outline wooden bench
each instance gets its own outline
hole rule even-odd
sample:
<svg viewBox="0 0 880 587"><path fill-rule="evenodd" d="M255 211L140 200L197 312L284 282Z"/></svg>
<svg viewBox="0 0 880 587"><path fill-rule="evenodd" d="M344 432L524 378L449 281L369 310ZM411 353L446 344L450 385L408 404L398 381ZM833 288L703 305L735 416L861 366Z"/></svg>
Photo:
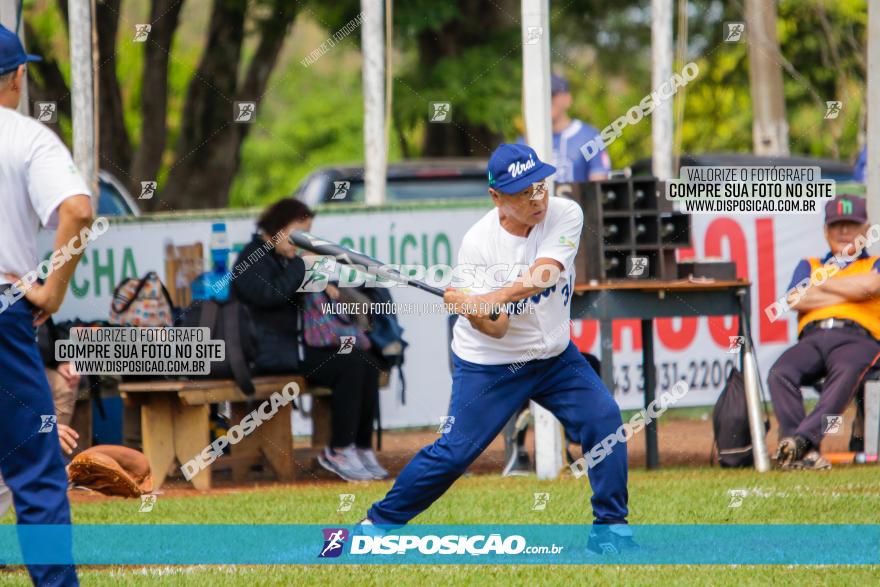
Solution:
<svg viewBox="0 0 880 587"><path fill-rule="evenodd" d="M322 447L330 442L330 388L309 387L301 375L257 377L253 379L256 390L253 396L246 396L232 380L162 380L122 383L119 387L120 394L127 405L139 406L143 451L150 462L155 490L161 486L176 460L181 465L200 453L210 442L210 405L230 401L232 408L231 420L236 423L263 401L292 381L300 385L300 396L312 395L312 447ZM293 405L289 403L238 443L229 447L229 452L192 478L191 483L198 489L211 488L211 470L229 467L235 480L243 479L251 468L265 459L280 481L289 481L294 478L293 439L291 415ZM187 245L167 244L165 250L165 284L175 307L187 307L191 302L191 282L204 271L203 244L198 242ZM388 372L380 374L380 388L388 385Z"/></svg>
<svg viewBox="0 0 880 587"><path fill-rule="evenodd" d="M274 393L279 392L290 382L295 382L300 388L299 396L312 395L312 447L322 447L329 441L331 389L308 385L301 375L257 377L253 379L255 393L251 396L245 395L232 380L162 380L122 383L119 387L120 394L128 406L139 406L143 451L151 466L154 490L160 488L176 461L180 465L195 457L211 443L210 424L210 405L229 401L232 408L231 421L236 423ZM293 481L296 466L293 457L292 404L287 404L238 443L229 447L229 452L189 480L197 489L210 489L212 470L227 467L232 469L233 480L242 480L252 466L265 460L281 481ZM388 385L388 373L381 373L380 388Z"/></svg>

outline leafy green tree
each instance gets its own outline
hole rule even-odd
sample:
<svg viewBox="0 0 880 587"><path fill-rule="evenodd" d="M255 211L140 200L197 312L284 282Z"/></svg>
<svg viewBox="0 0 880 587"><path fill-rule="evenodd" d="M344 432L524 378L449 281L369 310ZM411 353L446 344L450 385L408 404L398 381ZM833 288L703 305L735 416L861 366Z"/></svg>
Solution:
<svg viewBox="0 0 880 587"><path fill-rule="evenodd" d="M95 19L98 42L98 61L100 152L101 166L108 168L135 191L142 181L155 180L160 174L163 164L167 165L165 181L160 182L160 197L146 201L148 205L161 204L168 208L223 207L228 203L228 193L239 167L241 146L253 125L234 122L234 102L251 101L259 107L288 32L299 10L298 5L284 0L213 0L207 25L207 38L197 66L191 71L181 112L175 146L168 145L169 66L173 56L171 46L185 0L151 0L148 21L152 29L143 44L143 62L138 100L140 127L139 142L133 146L124 110L117 59L117 46L132 43L135 23L122 21L127 34L120 34L123 0L106 0L97 3ZM62 112L69 116L69 85L52 51L46 51L50 59L36 66L35 95L62 102ZM35 24L28 29L34 33L32 46L48 49L47 38L39 35ZM66 1L59 0L57 10L66 29ZM245 60L243 48L248 40L254 45L250 58ZM167 164L169 148L174 162Z"/></svg>
<svg viewBox="0 0 880 587"><path fill-rule="evenodd" d="M360 13L360 0L251 0L151 0L147 2L104 0L97 3L100 99L101 165L137 189L141 180L159 179L159 196L144 203L163 209L260 205L292 193L300 180L321 165L363 161L360 29L355 30L311 64L300 61ZM439 156L485 156L502 140L511 141L521 134L522 53L520 0L411 0L393 3L393 99L389 155L391 159ZM866 0L778 0L778 22L792 153L854 160L865 120ZM652 91L650 71L650 3L646 0L553 0L550 5L551 60L554 70L569 77L574 98L571 114L602 129ZM675 70L693 59L701 74L677 95L677 147L681 153L751 151L752 111L749 94L747 45L723 43L724 21L743 21L743 1L687 0L687 50L676 58ZM65 0L26 0L28 47L48 59L32 67L31 98L59 101L61 135L71 136ZM608 150L617 169L651 155L650 119L627 128ZM258 101L255 124L233 124L233 101ZM453 124L429 123L429 105L433 101L450 101ZM133 43L134 23L153 23L147 43ZM826 100L844 102L839 118L824 119ZM676 40L684 36L676 23Z"/></svg>

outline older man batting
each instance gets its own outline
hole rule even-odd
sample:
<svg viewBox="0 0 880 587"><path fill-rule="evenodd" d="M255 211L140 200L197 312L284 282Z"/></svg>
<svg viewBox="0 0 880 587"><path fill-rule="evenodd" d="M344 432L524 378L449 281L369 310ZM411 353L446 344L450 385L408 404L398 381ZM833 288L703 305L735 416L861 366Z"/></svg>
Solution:
<svg viewBox="0 0 880 587"><path fill-rule="evenodd" d="M422 449L407 465L386 497L371 507L362 525L404 525L431 505L457 480L497 435L511 415L530 399L554 413L586 452L617 429L622 423L619 408L593 369L570 340L570 306L574 282L574 263L583 224L583 213L574 201L548 196L544 181L556 168L539 160L534 150L524 145L502 144L491 156L488 167L489 193L495 206L467 232L460 248L458 263L484 269L498 265L530 267L521 277L500 287L448 288L444 299L468 319L456 321L452 345L454 369L452 395L446 430L435 443ZM625 442L620 444L603 460L589 471L594 522L589 541L591 551L618 552L636 547L627 526L627 459ZM490 320L490 313L501 306L502 312L496 321ZM537 285L549 274L553 274L552 285Z"/></svg>

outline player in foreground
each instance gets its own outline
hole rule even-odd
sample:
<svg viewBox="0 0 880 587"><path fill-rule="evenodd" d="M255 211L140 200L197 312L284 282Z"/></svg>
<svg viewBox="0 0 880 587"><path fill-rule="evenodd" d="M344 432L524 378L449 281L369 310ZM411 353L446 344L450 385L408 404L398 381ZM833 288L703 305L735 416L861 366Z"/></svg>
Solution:
<svg viewBox="0 0 880 587"><path fill-rule="evenodd" d="M59 446L58 430L50 418L55 412L51 392L36 341L36 328L60 307L86 244L80 235L92 224L92 206L88 189L64 144L48 127L16 111L27 83L27 63L41 58L26 54L16 34L0 25L0 211L0 316L0 472L13 493L17 525L52 526L59 560L70 560L71 517L67 493L67 479ZM28 570L34 585L71 586L79 585L74 565L28 565ZM38 255L37 237L40 226L56 231L50 270L45 268ZM38 543L20 528L22 556L27 563ZM46 278L42 285L33 281L38 272ZM30 286L14 285L21 280Z"/></svg>
<svg viewBox="0 0 880 587"><path fill-rule="evenodd" d="M544 181L556 168L540 161L533 149L524 145L502 144L491 156L488 168L489 193L496 207L476 223L464 236L457 264L488 268L496 264L529 266L529 274L504 287L476 287L471 290L448 288L444 300L468 319L456 322L452 345L454 369L452 395L445 433L433 444L422 449L403 470L389 494L371 507L361 525L404 525L439 498L496 437L510 416L530 398L550 411L562 422L571 437L579 439L585 454L605 437L615 434L622 422L619 408L604 385L570 339L570 305L574 280L574 263L583 223L583 212L574 201L548 196ZM636 547L627 525L627 453L623 442L589 472L594 520L589 542L591 551L617 552ZM500 304L506 308L494 322L488 317Z"/></svg>

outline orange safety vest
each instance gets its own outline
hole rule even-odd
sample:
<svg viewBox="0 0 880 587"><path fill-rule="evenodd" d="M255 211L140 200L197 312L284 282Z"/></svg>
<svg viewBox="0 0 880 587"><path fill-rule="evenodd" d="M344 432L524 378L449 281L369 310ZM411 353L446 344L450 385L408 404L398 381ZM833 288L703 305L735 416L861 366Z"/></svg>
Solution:
<svg viewBox="0 0 880 587"><path fill-rule="evenodd" d="M847 319L856 322L870 332L875 338L880 339L880 297L862 301L837 304L805 312L799 313L798 330L799 335L808 323L829 318ZM831 279L867 273L873 270L873 266L880 257L872 256L855 260L830 278ZM819 258L808 258L811 268L811 280L817 270L824 266Z"/></svg>

